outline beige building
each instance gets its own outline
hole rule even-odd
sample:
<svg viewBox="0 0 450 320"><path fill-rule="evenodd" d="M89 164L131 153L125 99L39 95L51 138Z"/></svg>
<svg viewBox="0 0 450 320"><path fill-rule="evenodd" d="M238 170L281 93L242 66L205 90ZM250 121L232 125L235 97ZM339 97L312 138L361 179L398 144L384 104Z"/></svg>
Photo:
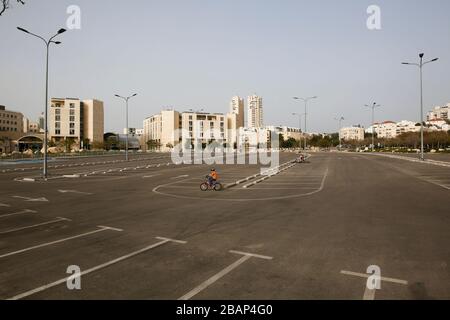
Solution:
<svg viewBox="0 0 450 320"><path fill-rule="evenodd" d="M54 97L51 101L51 105L49 113L49 138L56 142L68 139L72 139L78 143L81 148L87 142L91 144L98 142L103 142L104 126L104 109L103 102L96 100L83 100L68 98L60 99Z"/></svg>
<svg viewBox="0 0 450 320"><path fill-rule="evenodd" d="M23 121L24 117L22 113L6 110L6 106L0 106L0 139L4 138L13 139L17 139L21 137L24 133L23 126Z"/></svg>
<svg viewBox="0 0 450 320"><path fill-rule="evenodd" d="M158 148L162 150L168 150L182 142L184 148L191 148L195 142L203 144L208 143L212 141L216 141L225 143L227 140L227 123L225 115L221 114L213 114L197 112L186 112L180 113L173 110L167 110L145 119L143 124L144 128L144 132L143 136L146 143L150 141L157 144Z"/></svg>
<svg viewBox="0 0 450 320"><path fill-rule="evenodd" d="M263 128L264 126L263 115L263 100L262 98L257 96L258 95L255 95L248 97L248 126L246 127L253 128Z"/></svg>
<svg viewBox="0 0 450 320"><path fill-rule="evenodd" d="M244 104L244 100L238 96L232 98L230 105L230 112L226 115L226 119L227 123L226 125L228 134L227 135L227 141L232 147L236 145L238 141L239 129L240 129L245 127L245 117Z"/></svg>
<svg viewBox="0 0 450 320"><path fill-rule="evenodd" d="M354 141L352 140L360 141L364 140L364 137L365 131L363 128L359 127L348 127L340 129L340 133L339 136L341 141Z"/></svg>
<svg viewBox="0 0 450 320"><path fill-rule="evenodd" d="M172 110L165 110L158 114L150 117L144 120L143 127L143 138L142 138L144 146L150 141L155 142L160 149L166 150L176 145L180 142L180 134L179 130L181 126L181 116L179 112Z"/></svg>

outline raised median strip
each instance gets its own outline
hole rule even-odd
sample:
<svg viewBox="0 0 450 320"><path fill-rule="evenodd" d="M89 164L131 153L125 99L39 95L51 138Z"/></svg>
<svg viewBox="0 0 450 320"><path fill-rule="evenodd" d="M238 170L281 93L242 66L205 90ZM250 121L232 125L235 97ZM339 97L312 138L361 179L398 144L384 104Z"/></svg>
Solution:
<svg viewBox="0 0 450 320"><path fill-rule="evenodd" d="M267 169L266 171L253 175L224 186L224 189L228 189L242 184L258 178L259 177L266 176L262 178L260 178L258 183L265 180L269 177L275 175L273 174L280 171L280 170L284 171L283 167L291 165L289 168L295 165L295 160L291 160L276 167ZM253 182L252 181L252 186L255 182L257 181ZM245 185L244 188L246 188Z"/></svg>

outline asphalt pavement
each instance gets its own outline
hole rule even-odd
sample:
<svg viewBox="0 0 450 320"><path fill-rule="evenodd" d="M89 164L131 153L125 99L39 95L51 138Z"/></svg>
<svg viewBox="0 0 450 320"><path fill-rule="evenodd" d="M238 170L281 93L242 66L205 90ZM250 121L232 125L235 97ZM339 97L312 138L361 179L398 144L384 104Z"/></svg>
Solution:
<svg viewBox="0 0 450 320"><path fill-rule="evenodd" d="M269 177L259 176L264 165L214 165L227 189L220 192L203 192L198 188L213 165L174 164L169 154L140 155L125 163L120 156L66 160L52 163L49 181L40 180L40 165L1 166L0 171L0 299L346 299L450 299L450 216L449 212L450 168L365 154L343 153L313 153L307 163L293 164L294 153L280 153L280 172ZM382 287L372 290L367 289L368 269L372 266L379 267ZM80 267L81 288L72 290L67 286L70 266ZM262 177L266 179L254 185Z"/></svg>

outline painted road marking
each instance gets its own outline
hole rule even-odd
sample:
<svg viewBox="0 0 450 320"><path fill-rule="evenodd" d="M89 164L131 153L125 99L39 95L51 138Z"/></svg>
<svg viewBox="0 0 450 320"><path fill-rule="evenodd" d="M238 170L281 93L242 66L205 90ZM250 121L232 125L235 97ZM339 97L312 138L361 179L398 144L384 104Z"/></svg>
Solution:
<svg viewBox="0 0 450 320"><path fill-rule="evenodd" d="M186 178L190 176L188 175L181 175L176 177L170 178L173 180L177 179Z"/></svg>
<svg viewBox="0 0 450 320"><path fill-rule="evenodd" d="M26 248L16 251L1 255L0 254L0 259L6 257L15 255L33 250L40 248L57 244L71 240L84 237L90 235L109 230L114 231L121 232L124 230L115 228L102 226L98 226L99 229L81 234L66 238L46 243L41 244Z"/></svg>
<svg viewBox="0 0 450 320"><path fill-rule="evenodd" d="M27 210L23 210L15 213L0 215L0 219L1 218L12 216L24 214L31 213L37 213L37 211L31 210L25 209Z"/></svg>
<svg viewBox="0 0 450 320"><path fill-rule="evenodd" d="M44 197L38 198L34 198L18 196L13 196L13 198L21 199L26 201L27 202L49 202L49 200Z"/></svg>
<svg viewBox="0 0 450 320"><path fill-rule="evenodd" d="M377 289L373 289L369 288L369 286L366 282L365 291L363 296L363 300L375 300L375 294ZM374 274L367 274L348 271L343 270L342 269L341 274L365 278L369 279ZM382 277L378 278L382 281L399 284L404 285L408 285L408 281L392 278Z"/></svg>
<svg viewBox="0 0 450 320"><path fill-rule="evenodd" d="M108 267L146 252L166 244L170 242L181 244L188 243L185 241L183 241L166 238L160 237L155 238L161 241L151 245L139 250L102 264L89 269L80 273L79 276L80 277L91 273ZM54 287L67 282L67 280L74 276L69 276L51 283L20 294L6 300L19 300L24 298L46 290L50 288Z"/></svg>
<svg viewBox="0 0 450 320"><path fill-rule="evenodd" d="M254 254L244 252L236 251L230 251L230 253L241 255L243 256L235 262L224 269L195 288L177 300L189 300L223 277L251 258L256 258L268 260L274 259L271 257Z"/></svg>
<svg viewBox="0 0 450 320"><path fill-rule="evenodd" d="M74 190L58 190L59 193L64 193L62 194L68 193L72 193L86 195L92 195L92 193L82 192Z"/></svg>
<svg viewBox="0 0 450 320"><path fill-rule="evenodd" d="M57 219L50 221L42 223L24 227L12 229L5 231L0 232L0 235L5 234L11 233L24 230L41 226L46 225L57 223L63 221L71 221L70 219L59 217L57 217Z"/></svg>
<svg viewBox="0 0 450 320"><path fill-rule="evenodd" d="M10 205L6 204L0 203L0 207L10 207Z"/></svg>

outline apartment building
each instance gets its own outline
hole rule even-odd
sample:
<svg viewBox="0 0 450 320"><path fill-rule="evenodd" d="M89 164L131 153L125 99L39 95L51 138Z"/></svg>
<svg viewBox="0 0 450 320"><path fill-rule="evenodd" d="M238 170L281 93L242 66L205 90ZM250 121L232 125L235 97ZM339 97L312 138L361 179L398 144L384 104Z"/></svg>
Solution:
<svg viewBox="0 0 450 320"><path fill-rule="evenodd" d="M238 140L239 130L245 126L245 117L244 104L244 100L238 96L232 98L230 105L230 112L226 116L227 125L226 125L228 133L227 138L228 143L232 146L236 146Z"/></svg>
<svg viewBox="0 0 450 320"><path fill-rule="evenodd" d="M282 134L285 141L289 140L291 138L297 140L302 140L304 136L301 129L299 128L290 127L286 126L266 126L266 129L272 132L274 132L278 134Z"/></svg>
<svg viewBox="0 0 450 320"><path fill-rule="evenodd" d="M143 125L143 136L142 140L144 145L151 141L164 150L173 146L177 145L180 141L181 116L179 112L172 110L165 110L158 114L150 117L144 120Z"/></svg>
<svg viewBox="0 0 450 320"><path fill-rule="evenodd" d="M437 120L441 120L439 119L446 120L450 120L449 115L450 103L446 104L448 105L442 107L438 106L434 108L431 112L428 113L427 119L428 121Z"/></svg>
<svg viewBox="0 0 450 320"><path fill-rule="evenodd" d="M419 132L420 130L420 122L419 124L415 122L404 120L402 120L396 124L396 134L397 136L408 132Z"/></svg>
<svg viewBox="0 0 450 320"><path fill-rule="evenodd" d="M151 141L155 144L162 150L170 149L182 142L183 148L192 148L195 143L206 144L215 141L222 143L227 143L227 119L225 115L221 114L197 112L192 111L180 113L173 110L167 110L145 119L143 124L144 128L144 141Z"/></svg>
<svg viewBox="0 0 450 320"><path fill-rule="evenodd" d="M181 126L182 130L182 139L183 147L194 146L195 143L208 144L212 142L217 142L221 144L227 143L227 125L225 114L210 113L184 112L181 116L182 118Z"/></svg>
<svg viewBox="0 0 450 320"><path fill-rule="evenodd" d="M71 139L77 143L81 148L86 141L91 144L97 142L103 142L104 128L104 109L103 102L96 100L81 100L77 98L52 98L49 113L49 136L53 141L58 142L67 139Z"/></svg>
<svg viewBox="0 0 450 320"><path fill-rule="evenodd" d="M7 111L5 106L0 105L0 138L14 139L18 139L24 132L23 127L23 119L24 117L22 113L8 110Z"/></svg>
<svg viewBox="0 0 450 320"><path fill-rule="evenodd" d="M263 115L263 98L256 95L252 96L248 97L248 126L246 127L253 128L263 128L264 126Z"/></svg>
<svg viewBox="0 0 450 320"><path fill-rule="evenodd" d="M339 135L341 141L352 141L357 140L355 141L360 141L364 140L365 134L364 128L358 127L345 127L340 130Z"/></svg>

